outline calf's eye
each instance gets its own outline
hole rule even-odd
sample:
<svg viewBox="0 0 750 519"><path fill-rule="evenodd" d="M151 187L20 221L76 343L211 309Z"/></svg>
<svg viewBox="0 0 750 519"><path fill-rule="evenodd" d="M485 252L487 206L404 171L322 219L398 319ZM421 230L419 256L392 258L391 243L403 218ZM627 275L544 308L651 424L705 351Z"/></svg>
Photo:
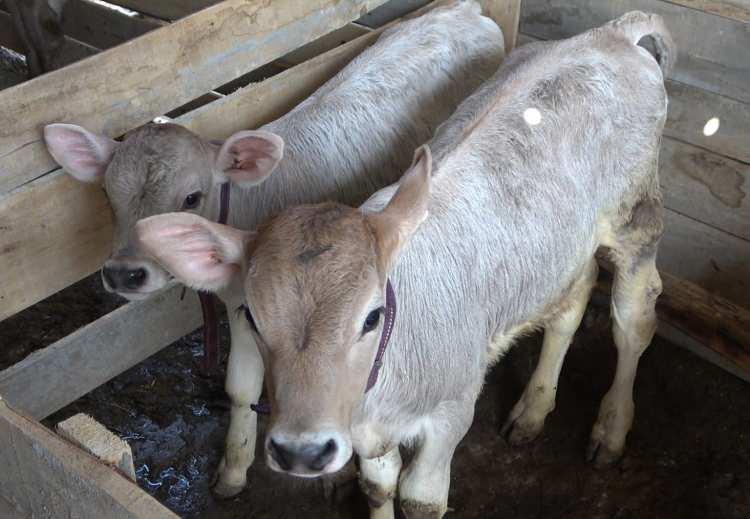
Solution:
<svg viewBox="0 0 750 519"><path fill-rule="evenodd" d="M185 199L183 205L183 209L193 209L198 206L200 202L202 197L202 193L198 191L199 192L194 192L188 195Z"/></svg>
<svg viewBox="0 0 750 519"><path fill-rule="evenodd" d="M378 308L378 309L371 311L367 316L364 322L363 327L363 334L367 333L375 329L378 325L382 311L382 308Z"/></svg>

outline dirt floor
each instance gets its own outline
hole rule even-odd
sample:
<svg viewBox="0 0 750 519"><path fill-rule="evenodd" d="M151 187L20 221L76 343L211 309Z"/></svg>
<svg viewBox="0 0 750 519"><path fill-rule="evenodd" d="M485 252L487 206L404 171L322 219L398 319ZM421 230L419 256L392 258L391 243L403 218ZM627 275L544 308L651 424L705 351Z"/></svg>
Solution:
<svg viewBox="0 0 750 519"><path fill-rule="evenodd" d="M510 448L497 433L507 413L520 394L534 366L541 342L534 336L518 346L488 375L486 387L477 405L475 423L457 451L453 463L449 518L512 517L518 519L561 518L681 518L749 518L750 514L750 386L680 348L657 339L642 359L636 386L636 418L624 460L610 469L596 470L584 461L584 451L599 401L611 381L615 358L606 306L590 306L562 371L556 410L549 416L544 434L533 445L523 448ZM353 469L336 481L302 481L275 474L265 467L261 453L250 471L249 488L233 500L215 500L208 485L219 459L228 418L228 401L223 391L222 377L202 378L194 367L202 352L200 335L196 333L174 344L44 421L48 427L77 412L87 412L132 444L140 485L177 513L187 518L367 518L367 505L357 486ZM104 294L96 275L0 324L0 369L120 305L118 298ZM222 325L222 342L226 345L228 329Z"/></svg>

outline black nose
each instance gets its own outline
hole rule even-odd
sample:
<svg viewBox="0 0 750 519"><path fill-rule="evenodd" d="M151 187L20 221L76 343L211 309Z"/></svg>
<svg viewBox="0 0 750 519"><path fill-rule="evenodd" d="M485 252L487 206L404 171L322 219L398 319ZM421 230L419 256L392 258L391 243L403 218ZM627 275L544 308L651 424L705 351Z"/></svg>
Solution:
<svg viewBox="0 0 750 519"><path fill-rule="evenodd" d="M105 267L102 270L102 274L105 280L110 287L115 290L127 289L132 290L140 288L145 282L147 278L147 271L143 268L131 269L119 267Z"/></svg>
<svg viewBox="0 0 750 519"><path fill-rule="evenodd" d="M314 443L294 444L277 441L271 438L269 442L269 450L272 457L283 471L288 471L295 467L301 467L313 471L321 471L332 461L336 454L338 449L336 442L332 438L322 443Z"/></svg>

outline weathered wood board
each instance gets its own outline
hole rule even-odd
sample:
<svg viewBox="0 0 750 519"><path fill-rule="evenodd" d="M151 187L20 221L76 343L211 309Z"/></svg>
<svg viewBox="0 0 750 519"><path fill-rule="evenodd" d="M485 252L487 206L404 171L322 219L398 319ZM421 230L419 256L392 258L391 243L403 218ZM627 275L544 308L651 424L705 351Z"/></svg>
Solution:
<svg viewBox="0 0 750 519"><path fill-rule="evenodd" d="M665 211L665 231L660 243L657 264L659 268L700 286L710 292L721 296L739 305L750 308L750 242L741 239L669 209Z"/></svg>
<svg viewBox="0 0 750 519"><path fill-rule="evenodd" d="M666 206L682 214L750 242L750 199L747 195L750 190L750 165L726 158L701 148L669 138L664 138L660 153L660 180Z"/></svg>
<svg viewBox="0 0 750 519"><path fill-rule="evenodd" d="M129 303L43 349L36 351L23 360L0 373L0 395L15 408L36 419L42 419L143 360L201 325L202 316L196 295L190 290L181 301L182 288L177 287L144 301Z"/></svg>
<svg viewBox="0 0 750 519"><path fill-rule="evenodd" d="M665 0L669 3L683 6L743 22L750 23L750 2L747 0Z"/></svg>
<svg viewBox="0 0 750 519"><path fill-rule="evenodd" d="M667 89L669 97L669 107L668 120L664 130L666 135L709 150L733 159L750 163L750 104L742 102L675 81L667 81ZM714 135L706 136L703 131L706 124L711 118L718 118L720 123L718 131Z"/></svg>
<svg viewBox="0 0 750 519"><path fill-rule="evenodd" d="M557 39L572 36L592 27L601 25L631 10L639 10L661 14L674 38L678 51L678 58L672 79L745 102L750 102L750 65L747 51L750 47L750 30L745 23L659 0L575 0L524 0L522 4L521 32L543 39Z"/></svg>
<svg viewBox="0 0 750 519"><path fill-rule="evenodd" d="M56 435L38 423L15 412L0 399L0 511L8 508L11 514L2 517L142 519L177 519L176 515L114 469Z"/></svg>
<svg viewBox="0 0 750 519"><path fill-rule="evenodd" d="M57 121L77 122L92 130L115 136L173 109L245 73L348 23L362 12L382 4L385 0L311 0L301 3L294 0L277 0L270 6L263 0L227 0L186 18L70 66L0 92L0 186L0 193L5 193L55 168L55 163L46 151L39 129L45 124Z"/></svg>

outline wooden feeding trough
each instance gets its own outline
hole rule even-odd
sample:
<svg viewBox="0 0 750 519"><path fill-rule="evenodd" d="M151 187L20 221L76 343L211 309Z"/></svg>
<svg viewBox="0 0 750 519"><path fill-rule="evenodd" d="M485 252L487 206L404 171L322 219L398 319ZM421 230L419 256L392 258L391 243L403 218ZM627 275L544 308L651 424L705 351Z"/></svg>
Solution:
<svg viewBox="0 0 750 519"><path fill-rule="evenodd" d="M224 0L187 0L181 1L109 0L136 12L119 12L85 0L69 0L76 15L65 21L66 50L74 64L0 92L0 321L10 317L97 271L111 250L112 215L101 189L75 182L57 166L45 149L40 128L51 122L68 121L116 137L161 115L180 113L174 120L207 138L224 138L238 130L257 127L278 117L303 100L375 40L385 24L426 5L427 1L387 0ZM202 325L200 308L194 293L182 298L178 288L141 302L129 303L0 372L0 517L176 517L117 470L41 425L39 421ZM683 117L669 123L665 143L668 224L664 270L665 290L659 306L662 334L690 347L745 378L750 378L750 313L745 307L749 300L694 277L675 245L679 239L745 256L745 265L735 272L747 272L750 232L746 200L730 211L716 205L715 200L680 182L670 165L704 157L709 168L733 155L731 166L747 178L747 140L744 151L737 140L716 141L721 158L696 152L715 145L685 138ZM520 13L527 14L524 40L567 36L634 8L665 13L669 25L670 9L688 9L673 4L715 5L722 2L577 1L597 18L553 30L533 15L569 2L521 0L482 0L483 7L504 29L507 50L514 46ZM714 78L688 53L688 61L677 67L678 80L668 83L672 99L684 113L708 95L731 121L748 114L747 99L735 101L749 92L731 81L749 71L731 69L726 92L715 93L694 88L686 78ZM0 4L0 45L21 50L8 29L10 20ZM719 16L729 24L747 24L748 18L710 14L690 8L690 17ZM750 47L746 25L740 44ZM691 281L669 275L671 270Z"/></svg>

